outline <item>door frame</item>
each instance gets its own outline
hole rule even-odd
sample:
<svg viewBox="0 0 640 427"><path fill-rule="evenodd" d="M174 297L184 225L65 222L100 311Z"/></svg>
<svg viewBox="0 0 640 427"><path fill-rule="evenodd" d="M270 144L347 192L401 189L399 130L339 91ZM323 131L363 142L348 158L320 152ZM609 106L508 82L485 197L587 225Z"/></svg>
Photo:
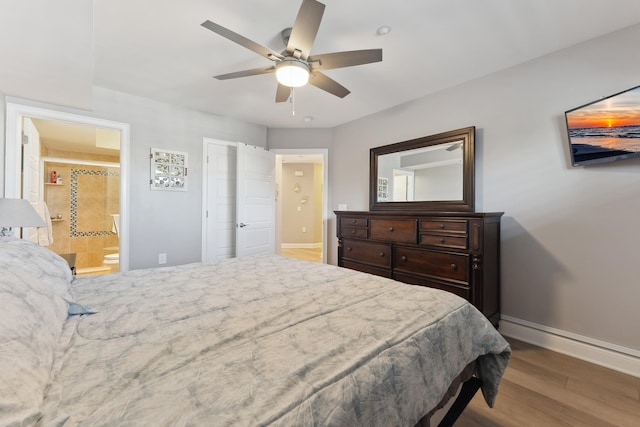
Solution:
<svg viewBox="0 0 640 427"><path fill-rule="evenodd" d="M329 239L327 234L328 226L328 221L330 217L329 204L329 187L328 183L329 169L328 162L329 154L329 150L325 148L315 148L303 149L299 148L287 149L274 149L268 150L277 155L321 155L323 160L323 174L322 179L323 183L322 200L322 234L323 238L322 253L322 262L327 263L327 258ZM281 197L278 197L276 205L276 251L280 254L282 220L281 213ZM276 162L276 171L277 183L280 183L279 178L281 175L281 163Z"/></svg>
<svg viewBox="0 0 640 427"><path fill-rule="evenodd" d="M6 97L6 105L4 198L22 198L21 158L22 130L21 124L24 117L71 122L89 126L114 129L120 131L120 230L119 243L120 263L119 267L120 271L129 271L129 198L130 142L130 127L129 123L123 123L46 108L29 105L22 102L18 99Z"/></svg>

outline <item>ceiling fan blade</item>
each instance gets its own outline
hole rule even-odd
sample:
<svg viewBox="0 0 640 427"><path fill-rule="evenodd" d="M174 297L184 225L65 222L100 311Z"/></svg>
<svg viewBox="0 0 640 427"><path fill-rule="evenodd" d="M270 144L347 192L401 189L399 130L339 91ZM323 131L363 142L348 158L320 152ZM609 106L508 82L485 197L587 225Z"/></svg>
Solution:
<svg viewBox="0 0 640 427"><path fill-rule="evenodd" d="M269 67L265 67L257 68L246 70L214 76L217 80L224 80L237 78L257 75L271 73L275 71L274 65Z"/></svg>
<svg viewBox="0 0 640 427"><path fill-rule="evenodd" d="M370 49L366 50L348 51L309 56L308 60L313 70L325 70L360 65L382 61L382 49Z"/></svg>
<svg viewBox="0 0 640 427"><path fill-rule="evenodd" d="M281 59L284 57L279 53L261 45L247 38L228 29L208 20L200 24L204 27L258 54L267 58L268 59L274 59L276 58Z"/></svg>
<svg viewBox="0 0 640 427"><path fill-rule="evenodd" d="M315 72L310 76L309 83L312 85L330 93L341 98L343 98L351 92L343 86L338 83L324 74L319 72Z"/></svg>
<svg viewBox="0 0 640 427"><path fill-rule="evenodd" d="M324 11L325 5L315 0L303 0L297 16L292 28L286 50L289 54L293 55L296 50L300 51L300 58L306 60L309 55L317 34Z"/></svg>
<svg viewBox="0 0 640 427"><path fill-rule="evenodd" d="M284 102L288 100L291 93L291 88L287 86L280 84L279 83L277 87L276 98L276 102Z"/></svg>

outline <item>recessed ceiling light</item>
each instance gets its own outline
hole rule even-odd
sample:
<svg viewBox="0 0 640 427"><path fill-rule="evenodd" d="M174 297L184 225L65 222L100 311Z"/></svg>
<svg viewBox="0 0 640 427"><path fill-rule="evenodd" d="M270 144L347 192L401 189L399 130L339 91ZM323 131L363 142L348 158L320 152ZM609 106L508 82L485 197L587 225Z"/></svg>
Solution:
<svg viewBox="0 0 640 427"><path fill-rule="evenodd" d="M387 35L391 30L391 28L387 26L382 26L377 29L377 34L381 36Z"/></svg>
<svg viewBox="0 0 640 427"><path fill-rule="evenodd" d="M308 116L304 117L303 121L306 123L311 123L314 119L314 117L312 116Z"/></svg>

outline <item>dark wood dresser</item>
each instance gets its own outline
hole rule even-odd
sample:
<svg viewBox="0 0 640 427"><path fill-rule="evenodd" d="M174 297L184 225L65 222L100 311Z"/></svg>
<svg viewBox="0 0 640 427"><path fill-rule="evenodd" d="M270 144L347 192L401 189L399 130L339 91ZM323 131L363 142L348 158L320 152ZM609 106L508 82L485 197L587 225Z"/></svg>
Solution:
<svg viewBox="0 0 640 427"><path fill-rule="evenodd" d="M344 267L395 279L410 284L427 286L452 292L468 300L476 307L497 327L500 317L500 223L502 212L490 213L468 212L406 212L374 211L334 211L337 217L338 265Z"/></svg>

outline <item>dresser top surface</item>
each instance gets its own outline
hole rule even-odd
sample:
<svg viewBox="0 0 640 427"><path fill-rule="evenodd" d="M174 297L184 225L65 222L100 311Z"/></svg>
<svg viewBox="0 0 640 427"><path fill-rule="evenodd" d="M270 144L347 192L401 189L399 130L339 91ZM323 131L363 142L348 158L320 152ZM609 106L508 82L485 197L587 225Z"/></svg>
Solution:
<svg viewBox="0 0 640 427"><path fill-rule="evenodd" d="M382 217L409 217L413 218L417 217L421 217L425 218L430 217L448 217L471 218L501 217L505 212L462 212L424 211L381 211L353 211L335 210L333 214L344 216L355 215L359 216Z"/></svg>

